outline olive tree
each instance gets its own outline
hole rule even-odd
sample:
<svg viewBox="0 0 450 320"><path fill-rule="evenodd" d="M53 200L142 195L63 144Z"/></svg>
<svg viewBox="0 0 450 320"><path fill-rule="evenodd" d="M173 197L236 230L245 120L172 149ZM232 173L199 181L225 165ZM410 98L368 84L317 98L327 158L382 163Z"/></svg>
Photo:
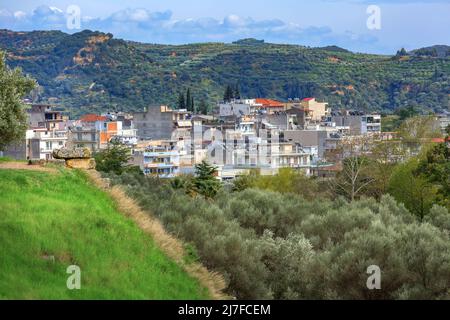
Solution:
<svg viewBox="0 0 450 320"><path fill-rule="evenodd" d="M32 79L23 75L20 69L10 69L6 64L5 57L5 53L0 51L0 151L4 150L9 144L16 142L25 137L25 133L27 126L27 116L24 110L25 108L22 99L36 86L36 82Z"/></svg>

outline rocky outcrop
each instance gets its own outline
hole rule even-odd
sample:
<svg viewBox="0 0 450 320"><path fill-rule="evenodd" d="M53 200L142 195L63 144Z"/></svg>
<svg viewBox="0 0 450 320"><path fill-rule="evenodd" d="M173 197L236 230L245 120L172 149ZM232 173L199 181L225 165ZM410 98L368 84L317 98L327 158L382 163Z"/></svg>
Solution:
<svg viewBox="0 0 450 320"><path fill-rule="evenodd" d="M88 170L95 169L96 164L94 158L93 160L91 151L87 148L79 148L71 149L64 148L60 149L54 150L52 154L54 159L65 160L65 163L68 168L80 169L84 169Z"/></svg>
<svg viewBox="0 0 450 320"><path fill-rule="evenodd" d="M58 149L54 150L52 154L54 159L61 159L65 160L70 159L88 159L92 157L92 154L89 148L77 148L73 149L61 148L63 149Z"/></svg>
<svg viewBox="0 0 450 320"><path fill-rule="evenodd" d="M95 160L92 158L88 159L70 159L66 160L66 166L70 168L77 169L84 169L88 170L95 169L96 165Z"/></svg>

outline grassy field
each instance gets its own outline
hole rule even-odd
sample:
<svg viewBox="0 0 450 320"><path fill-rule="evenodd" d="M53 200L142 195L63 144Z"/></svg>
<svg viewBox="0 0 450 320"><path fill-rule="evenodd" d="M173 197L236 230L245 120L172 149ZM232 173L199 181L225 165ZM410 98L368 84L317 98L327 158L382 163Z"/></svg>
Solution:
<svg viewBox="0 0 450 320"><path fill-rule="evenodd" d="M176 264L161 252L151 238L118 211L109 195L93 186L82 172L62 170L56 173L14 170L0 170L0 299L203 299L208 298L207 290L202 287ZM69 276L66 272L68 265L78 265L81 270L81 290L67 290L66 281Z"/></svg>

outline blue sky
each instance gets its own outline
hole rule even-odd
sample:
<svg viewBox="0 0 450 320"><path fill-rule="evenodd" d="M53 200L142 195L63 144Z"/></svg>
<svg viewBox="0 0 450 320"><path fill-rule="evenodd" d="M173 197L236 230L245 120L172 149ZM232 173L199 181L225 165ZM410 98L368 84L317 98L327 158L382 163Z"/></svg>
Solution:
<svg viewBox="0 0 450 320"><path fill-rule="evenodd" d="M76 4L81 10L81 29L90 29L113 33L115 37L143 42L176 44L211 41L229 42L248 37L263 39L269 42L298 44L312 46L338 45L354 51L391 54L403 46L408 50L436 44L450 44L450 0L304 0L131 0L126 1L110 0L31 0L11 1L1 0L0 5L0 27L20 31L56 29L72 33L80 30L67 30L67 7ZM367 11L368 5L377 5L380 9L381 29L369 29L366 23L369 17Z"/></svg>

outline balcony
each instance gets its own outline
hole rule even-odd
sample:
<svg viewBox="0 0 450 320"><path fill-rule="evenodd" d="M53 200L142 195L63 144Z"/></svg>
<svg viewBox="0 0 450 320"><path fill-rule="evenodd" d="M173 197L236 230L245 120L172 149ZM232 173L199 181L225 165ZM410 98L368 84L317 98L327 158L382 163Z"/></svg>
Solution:
<svg viewBox="0 0 450 320"><path fill-rule="evenodd" d="M144 157L153 158L167 157L171 157L178 156L180 152L176 151L145 151L144 153Z"/></svg>
<svg viewBox="0 0 450 320"><path fill-rule="evenodd" d="M148 162L144 161L144 167L147 168L167 169L174 168L178 168L179 164L160 162Z"/></svg>

